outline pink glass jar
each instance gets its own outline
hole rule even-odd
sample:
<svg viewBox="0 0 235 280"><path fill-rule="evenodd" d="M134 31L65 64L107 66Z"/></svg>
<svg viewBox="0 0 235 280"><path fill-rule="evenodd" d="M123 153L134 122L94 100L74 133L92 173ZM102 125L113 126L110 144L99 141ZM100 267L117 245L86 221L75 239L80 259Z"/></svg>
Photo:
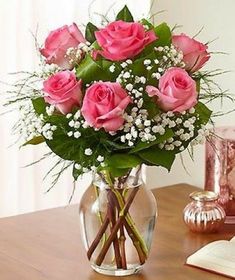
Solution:
<svg viewBox="0 0 235 280"><path fill-rule="evenodd" d="M219 195L213 192L207 191L197 191L190 194L190 199L191 197L192 202L187 205L184 209L183 214L183 218L185 223L191 231L201 233L212 233L218 231L224 223L226 215L223 207L219 205L217 201Z"/></svg>
<svg viewBox="0 0 235 280"><path fill-rule="evenodd" d="M218 201L224 209L226 213L226 223L235 223L235 127L219 127L213 130L214 135L209 138L206 143L206 157L205 180L205 190L213 191L219 194L219 198Z"/></svg>

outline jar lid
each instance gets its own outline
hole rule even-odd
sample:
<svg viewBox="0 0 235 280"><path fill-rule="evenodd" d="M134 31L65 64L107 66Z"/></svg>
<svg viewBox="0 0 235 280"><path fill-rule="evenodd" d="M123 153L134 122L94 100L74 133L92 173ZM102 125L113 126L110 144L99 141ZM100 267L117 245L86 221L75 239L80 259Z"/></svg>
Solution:
<svg viewBox="0 0 235 280"><path fill-rule="evenodd" d="M210 191L196 191L192 193L188 196L192 199L196 201L214 201L218 199L219 195L214 192Z"/></svg>

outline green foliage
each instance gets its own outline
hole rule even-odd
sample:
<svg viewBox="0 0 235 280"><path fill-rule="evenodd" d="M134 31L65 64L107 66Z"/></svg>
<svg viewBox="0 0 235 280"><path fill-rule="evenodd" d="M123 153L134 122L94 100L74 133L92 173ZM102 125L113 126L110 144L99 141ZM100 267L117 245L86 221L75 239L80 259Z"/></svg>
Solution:
<svg viewBox="0 0 235 280"><path fill-rule="evenodd" d="M74 163L73 168L72 175L75 181L77 180L79 176L83 174L83 173L82 169L78 170L75 168L75 164Z"/></svg>
<svg viewBox="0 0 235 280"><path fill-rule="evenodd" d="M155 33L158 37L158 39L155 43L155 46L169 46L171 44L172 36L171 31L169 27L166 23L162 23L154 28Z"/></svg>
<svg viewBox="0 0 235 280"><path fill-rule="evenodd" d="M99 81L97 80L110 81L114 81L116 78L117 73L112 73L109 71L109 67L114 63L111 62L101 58L100 60L94 61L89 54L85 58L76 69L76 74L78 78L78 79L82 79L83 83L83 85L93 82L94 80Z"/></svg>
<svg viewBox="0 0 235 280"><path fill-rule="evenodd" d="M121 169L137 167L136 166L141 163L141 159L138 156L129 154L123 154L119 153L121 154L114 154L109 157L108 162L107 161L108 166L117 168Z"/></svg>
<svg viewBox="0 0 235 280"><path fill-rule="evenodd" d="M118 151L130 149L130 147L128 145L124 144L120 144L108 139L103 138L105 139L100 139L101 142L104 147L109 151Z"/></svg>
<svg viewBox="0 0 235 280"><path fill-rule="evenodd" d="M200 93L201 85L201 81L198 77L198 79L195 79L196 85L196 89L198 93Z"/></svg>
<svg viewBox="0 0 235 280"><path fill-rule="evenodd" d="M53 139L51 140L46 139L47 144L53 152L61 158L65 160L78 161L80 160L79 153L81 144L81 140L80 139L76 139L72 137L67 136L67 132L71 129L68 125L68 119L63 115L53 115L47 117L47 122L51 124L51 125L55 125L57 128L53 133Z"/></svg>
<svg viewBox="0 0 235 280"><path fill-rule="evenodd" d="M143 97L144 100L143 107L145 109L148 111L148 115L150 119L152 119L157 115L158 115L160 111L158 106L157 105L157 104L154 99L154 97L150 97L146 94L144 94Z"/></svg>
<svg viewBox="0 0 235 280"><path fill-rule="evenodd" d="M128 22L133 22L134 20L134 19L130 11L126 5L125 5L123 9L117 14L116 19L117 20L122 20Z"/></svg>
<svg viewBox="0 0 235 280"><path fill-rule="evenodd" d="M154 29L154 25L144 18L140 20L140 23L145 26L148 26L149 29Z"/></svg>
<svg viewBox="0 0 235 280"><path fill-rule="evenodd" d="M107 166L107 169L110 173L113 178L121 176L123 176L132 168L142 163L142 159L135 155L125 154L121 153L119 154L113 154L110 156L106 162Z"/></svg>
<svg viewBox="0 0 235 280"><path fill-rule="evenodd" d="M195 107L196 113L199 114L199 118L202 125L203 123L204 125L208 123L210 119L212 112L213 111L209 110L207 106L200 102L199 101Z"/></svg>
<svg viewBox="0 0 235 280"><path fill-rule="evenodd" d="M90 43L94 43L96 41L95 32L95 31L99 30L98 29L95 25L90 22L89 22L86 27L85 34L85 36L86 40L90 42Z"/></svg>
<svg viewBox="0 0 235 280"><path fill-rule="evenodd" d="M169 27L166 23L162 23L162 24L152 28L158 38L158 39L153 42L145 47L144 51L141 53L141 57L146 57L144 56L151 54L153 51L155 56L156 56L156 52L154 50L155 47L162 46L168 46L170 45L172 40L172 36L171 31ZM148 26L150 26L149 24Z"/></svg>
<svg viewBox="0 0 235 280"><path fill-rule="evenodd" d="M175 152L173 151L168 151L161 149L156 146L154 146L147 149L138 152L139 157L140 157L144 160L145 164L150 165L155 165L165 167L169 172L170 170L175 158Z"/></svg>
<svg viewBox="0 0 235 280"><path fill-rule="evenodd" d="M130 172L130 168L116 168L112 166L109 166L107 169L109 172L112 178L124 176L128 173L129 170Z"/></svg>
<svg viewBox="0 0 235 280"><path fill-rule="evenodd" d="M45 140L44 137L40 135L40 136L35 137L24 143L22 146L31 145L37 145L42 143L46 141Z"/></svg>
<svg viewBox="0 0 235 280"><path fill-rule="evenodd" d="M130 154L137 153L140 151L144 150L161 143L170 138L174 135L174 131L173 133L172 129L166 129L166 131L164 135L157 135L157 139L155 141L149 142L145 142L139 141L135 147L131 149Z"/></svg>
<svg viewBox="0 0 235 280"><path fill-rule="evenodd" d="M32 103L35 111L38 115L43 114L47 113L46 112L46 104L43 97L38 97L40 98L32 99Z"/></svg>
<svg viewBox="0 0 235 280"><path fill-rule="evenodd" d="M130 65L130 69L132 70L134 75L139 75L139 76L143 75L143 76L147 77L149 72L146 70L146 66L144 64L144 60L148 59L155 60L153 59L157 58L156 54L151 48L150 52L146 52L144 55L139 58L135 60L134 60L132 65Z"/></svg>

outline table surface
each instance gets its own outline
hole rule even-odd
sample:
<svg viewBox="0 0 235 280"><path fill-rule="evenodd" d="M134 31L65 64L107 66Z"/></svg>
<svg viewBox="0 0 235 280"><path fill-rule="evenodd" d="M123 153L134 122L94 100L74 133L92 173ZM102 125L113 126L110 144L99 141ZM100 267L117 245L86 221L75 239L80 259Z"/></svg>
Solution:
<svg viewBox="0 0 235 280"><path fill-rule="evenodd" d="M66 207L42 211L35 213L0 219L0 280L7 280L106 280L114 278L98 274L91 269L84 249L80 238L79 227L78 206L75 205ZM153 190L154 196L156 197L158 205L158 217L150 256L141 273L130 277L119 277L119 278L134 280L173 280L214 279L226 279L225 277L184 265L185 258L204 245L212 241L220 239L229 239L235 235L235 225L226 225L216 234L196 234L189 231L182 221L182 210L189 201L188 196L190 192L197 190L197 188L184 184L180 184Z"/></svg>

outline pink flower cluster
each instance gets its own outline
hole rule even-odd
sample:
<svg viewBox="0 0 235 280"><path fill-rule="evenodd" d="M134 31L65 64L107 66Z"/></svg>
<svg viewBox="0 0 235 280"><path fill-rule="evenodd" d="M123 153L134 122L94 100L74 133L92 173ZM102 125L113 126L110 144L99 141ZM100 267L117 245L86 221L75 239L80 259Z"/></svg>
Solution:
<svg viewBox="0 0 235 280"><path fill-rule="evenodd" d="M103 128L107 131L116 131L123 125L124 121L123 114L128 106L133 101L124 88L118 82L96 82L84 90L82 80L77 80L75 73L72 70L66 53L69 48L77 48L80 43L86 43L86 41L75 23L70 26L64 26L56 30L52 31L46 39L44 46L40 51L45 58L48 64L57 64L61 69L61 71L51 76L43 83L44 98L47 103L54 105L62 114L66 114L72 111L74 107L80 108L83 116L89 125L98 129ZM176 49L183 53L183 60L185 64L185 69L174 67L166 70L159 80L159 84L155 86L151 85L146 85L146 92L158 105L164 111L181 112L191 108L197 103L198 95L196 87L196 82L191 78L190 74L200 69L207 61L210 57L207 51L207 46L183 34L172 36L172 42ZM106 27L95 32L95 36L101 49L92 51L92 59L98 59L99 55L108 60L117 62L132 58L133 59L143 51L146 46L158 39L153 30L145 31L142 24L134 22L125 22L120 20L110 23Z"/></svg>

